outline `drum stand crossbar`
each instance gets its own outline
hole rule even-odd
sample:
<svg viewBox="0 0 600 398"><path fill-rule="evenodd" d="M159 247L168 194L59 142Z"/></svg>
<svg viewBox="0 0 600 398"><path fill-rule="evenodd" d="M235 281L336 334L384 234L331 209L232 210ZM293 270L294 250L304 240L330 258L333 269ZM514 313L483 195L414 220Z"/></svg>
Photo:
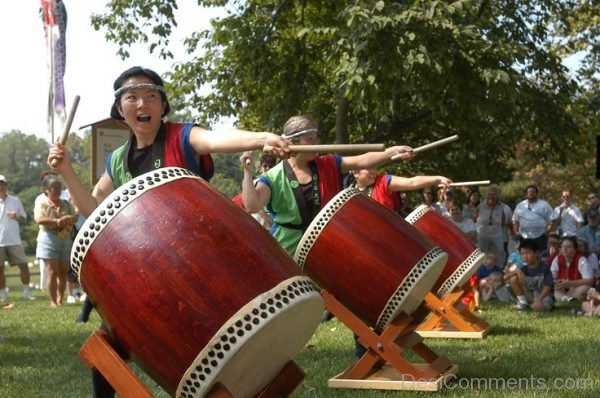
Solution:
<svg viewBox="0 0 600 398"><path fill-rule="evenodd" d="M90 368L96 368L107 380L113 387L120 397L129 398L153 398L152 393L129 367L123 357L117 353L111 336L103 331L96 331L88 338L80 350L79 354L85 364ZM289 361L266 387L253 397L269 398L284 397L289 396L305 377L304 373L293 361ZM216 383L213 387L204 397L208 398L234 398L222 383Z"/></svg>
<svg viewBox="0 0 600 398"><path fill-rule="evenodd" d="M425 345L422 338L414 331L416 324L411 317L403 312L379 334L368 326L326 290L322 290L321 294L328 310L358 336L360 341L368 350L358 361L343 372L330 379L328 385L332 388L342 388L429 391L439 391L446 380L456 374L458 370L458 366L451 363L447 358L439 356ZM426 363L413 363L403 356L412 351L423 359Z"/></svg>
<svg viewBox="0 0 600 398"><path fill-rule="evenodd" d="M423 337L446 338L466 338L481 339L486 336L490 328L489 324L478 318L466 308L458 310L456 304L462 305L461 300L468 290L463 289L457 289L440 299L435 293L429 292L425 298L425 302L431 311L430 316L418 326L417 333Z"/></svg>

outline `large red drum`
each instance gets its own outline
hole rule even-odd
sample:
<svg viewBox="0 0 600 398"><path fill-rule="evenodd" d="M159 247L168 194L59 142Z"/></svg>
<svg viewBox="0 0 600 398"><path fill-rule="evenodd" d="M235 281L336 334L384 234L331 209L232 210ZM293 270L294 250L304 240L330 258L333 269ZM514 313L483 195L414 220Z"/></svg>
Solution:
<svg viewBox="0 0 600 398"><path fill-rule="evenodd" d="M447 258L446 254L421 233L410 225L401 217L352 187L337 194L320 212L312 222L300 241L294 257L299 266L320 286L332 294L351 311L380 332L402 312L410 314L419 306L441 273Z"/></svg>
<svg viewBox="0 0 600 398"><path fill-rule="evenodd" d="M115 339L137 364L170 394L180 397L202 397L219 381L236 397L252 397L271 381L289 360L302 349L318 326L324 308L319 289L309 278L301 274L296 264L254 219L191 172L178 168L165 168L142 175L116 190L94 211L78 234L72 253L72 262L86 291Z"/></svg>
<svg viewBox="0 0 600 398"><path fill-rule="evenodd" d="M407 221L428 237L448 254L448 260L438 280L432 290L440 297L458 288L462 287L477 270L484 260L485 255L460 228L449 220L425 205L421 205L406 217Z"/></svg>

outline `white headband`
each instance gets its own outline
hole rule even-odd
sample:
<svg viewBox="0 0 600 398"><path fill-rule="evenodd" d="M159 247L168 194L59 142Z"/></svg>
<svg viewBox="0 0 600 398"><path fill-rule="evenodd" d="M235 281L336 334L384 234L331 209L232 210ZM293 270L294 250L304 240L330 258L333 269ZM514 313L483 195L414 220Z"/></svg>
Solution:
<svg viewBox="0 0 600 398"><path fill-rule="evenodd" d="M119 97L123 92L134 89L146 89L157 90L163 93L165 93L164 87L159 85L148 83L131 83L133 84L128 84L121 87L114 92L115 97Z"/></svg>
<svg viewBox="0 0 600 398"><path fill-rule="evenodd" d="M298 139L307 134L314 132L318 132L318 129L314 128L310 128L308 129L304 129L299 131L295 131L288 134L282 134L281 138L292 140Z"/></svg>

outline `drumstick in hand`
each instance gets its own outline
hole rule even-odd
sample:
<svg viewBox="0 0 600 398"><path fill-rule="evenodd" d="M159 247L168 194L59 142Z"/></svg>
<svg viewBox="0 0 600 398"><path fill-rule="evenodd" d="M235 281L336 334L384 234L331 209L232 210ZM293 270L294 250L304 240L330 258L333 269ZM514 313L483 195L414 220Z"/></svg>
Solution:
<svg viewBox="0 0 600 398"><path fill-rule="evenodd" d="M413 149L413 153L418 153L427 150L458 140L458 135L454 135L449 137L436 141L430 143ZM401 158L401 154L399 154L392 156L391 159L393 161Z"/></svg>
<svg viewBox="0 0 600 398"><path fill-rule="evenodd" d="M76 95L74 99L73 103L67 118L63 132L58 141L61 145L65 145L68 138L68 136L73 121L74 115L77 109L79 103L80 97L79 95ZM53 159L51 165L53 167L55 167L58 161L57 159Z"/></svg>

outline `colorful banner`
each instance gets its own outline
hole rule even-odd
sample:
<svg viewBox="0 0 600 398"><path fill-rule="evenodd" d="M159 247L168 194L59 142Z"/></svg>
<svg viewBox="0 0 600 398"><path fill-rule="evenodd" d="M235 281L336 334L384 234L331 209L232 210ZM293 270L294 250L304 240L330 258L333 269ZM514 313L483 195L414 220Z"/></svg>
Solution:
<svg viewBox="0 0 600 398"><path fill-rule="evenodd" d="M41 0L42 10L41 9L45 34L48 50L49 77L50 77L49 87L48 120L49 130L54 140L54 115L58 117L63 125L66 118L65 105L64 78L66 63L66 37L67 15L66 9L62 0Z"/></svg>

